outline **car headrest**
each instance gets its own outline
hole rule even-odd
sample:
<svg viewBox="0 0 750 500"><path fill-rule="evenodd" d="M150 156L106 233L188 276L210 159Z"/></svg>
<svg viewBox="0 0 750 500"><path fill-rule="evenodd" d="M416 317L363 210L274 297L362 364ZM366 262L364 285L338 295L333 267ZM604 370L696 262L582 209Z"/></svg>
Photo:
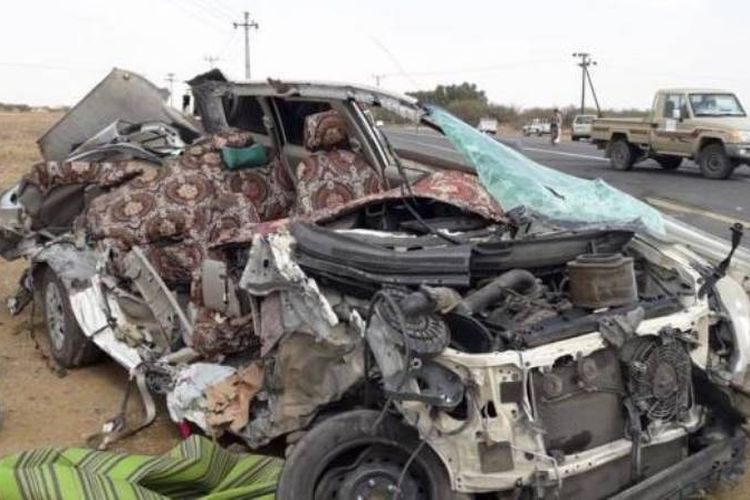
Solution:
<svg viewBox="0 0 750 500"><path fill-rule="evenodd" d="M348 147L349 142L346 123L344 119L334 110L324 111L307 116L305 120L304 131L304 146L311 151L328 150Z"/></svg>

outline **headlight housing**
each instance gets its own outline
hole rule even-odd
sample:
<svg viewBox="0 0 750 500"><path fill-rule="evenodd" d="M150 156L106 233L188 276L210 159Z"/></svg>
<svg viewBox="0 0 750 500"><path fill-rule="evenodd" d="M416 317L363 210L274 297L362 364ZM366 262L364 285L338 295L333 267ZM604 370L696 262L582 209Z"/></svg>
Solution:
<svg viewBox="0 0 750 500"><path fill-rule="evenodd" d="M750 143L750 131L740 131L736 130L729 133L729 142L736 143Z"/></svg>

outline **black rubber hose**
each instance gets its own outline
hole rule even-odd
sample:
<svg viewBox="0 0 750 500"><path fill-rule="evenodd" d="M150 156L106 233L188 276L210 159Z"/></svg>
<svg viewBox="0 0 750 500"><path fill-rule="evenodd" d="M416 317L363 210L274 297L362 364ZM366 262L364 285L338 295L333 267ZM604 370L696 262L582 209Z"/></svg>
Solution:
<svg viewBox="0 0 750 500"><path fill-rule="evenodd" d="M502 297L504 290L510 289L523 295L529 295L537 290L538 284L534 275L530 272L523 269L513 269L502 274L483 287L468 295L464 300L464 305L470 314L474 314L483 310Z"/></svg>

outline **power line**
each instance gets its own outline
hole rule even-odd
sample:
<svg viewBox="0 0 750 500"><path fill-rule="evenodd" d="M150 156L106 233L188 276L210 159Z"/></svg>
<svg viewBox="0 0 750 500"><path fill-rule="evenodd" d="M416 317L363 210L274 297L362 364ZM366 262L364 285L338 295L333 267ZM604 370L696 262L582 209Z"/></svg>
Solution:
<svg viewBox="0 0 750 500"><path fill-rule="evenodd" d="M181 2L178 0L167 0L175 6L183 13L190 17L201 24L218 32L224 33L224 29L223 22L220 22L214 18L205 16L202 11L198 11L191 3Z"/></svg>
<svg viewBox="0 0 750 500"><path fill-rule="evenodd" d="M75 66L55 64L21 62L8 61L4 62L0 61L0 66L9 67L40 69L66 71L100 72L109 70L112 67L91 67Z"/></svg>
<svg viewBox="0 0 750 500"><path fill-rule="evenodd" d="M233 30L228 37L226 42L221 49L217 53L219 58L223 58L227 54L226 53L230 48L236 37L237 31Z"/></svg>
<svg viewBox="0 0 750 500"><path fill-rule="evenodd" d="M181 0L183 1L187 1L199 11L206 15L211 17L222 25L232 18L232 17L217 11L213 5L205 3L203 0Z"/></svg>
<svg viewBox="0 0 750 500"><path fill-rule="evenodd" d="M374 38L371 38L376 45L381 49L391 61L399 72L399 74L409 80L412 85L416 88L420 87L413 78L411 74L407 73L406 71L394 54L378 40Z"/></svg>
<svg viewBox="0 0 750 500"><path fill-rule="evenodd" d="M696 79L709 79L725 81L741 82L745 83L750 80L750 76L737 75L733 76L729 76L718 74L705 75L692 73L678 73L662 72L644 71L642 67L636 67L609 63L605 66L609 69L613 69L617 71L646 76L662 78Z"/></svg>
<svg viewBox="0 0 750 500"><path fill-rule="evenodd" d="M410 73L411 76L429 76L456 75L475 74L488 73L505 70L509 68L550 63L556 63L560 60L545 59L547 60L536 60L516 61L488 66L468 68L459 68L413 72ZM381 76L386 77L403 76L401 73L382 73Z"/></svg>
<svg viewBox="0 0 750 500"><path fill-rule="evenodd" d="M209 9L216 12L216 14L223 16L225 20L233 18L235 13L234 10L227 7L223 4L215 0L196 0L199 2L207 5Z"/></svg>

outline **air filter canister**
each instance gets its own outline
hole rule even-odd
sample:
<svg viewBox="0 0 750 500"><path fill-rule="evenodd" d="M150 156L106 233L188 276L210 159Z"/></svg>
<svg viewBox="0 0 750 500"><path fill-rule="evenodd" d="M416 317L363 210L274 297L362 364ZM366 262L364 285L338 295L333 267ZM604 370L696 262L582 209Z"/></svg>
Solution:
<svg viewBox="0 0 750 500"><path fill-rule="evenodd" d="M584 254L577 257L574 261L568 262L569 282L572 303L576 306L594 309L609 307L630 305L638 301L637 289L633 259L619 254Z"/></svg>

